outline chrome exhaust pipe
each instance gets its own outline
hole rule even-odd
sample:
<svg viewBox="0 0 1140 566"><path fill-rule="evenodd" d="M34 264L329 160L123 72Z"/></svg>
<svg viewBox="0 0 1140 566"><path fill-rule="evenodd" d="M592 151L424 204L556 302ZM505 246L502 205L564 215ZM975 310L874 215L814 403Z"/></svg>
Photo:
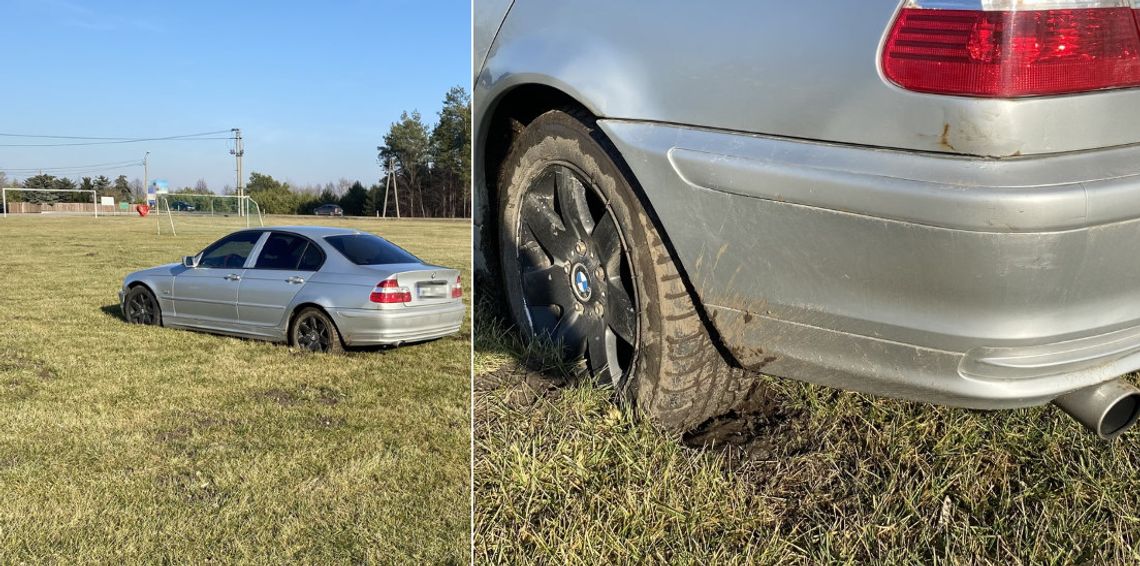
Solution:
<svg viewBox="0 0 1140 566"><path fill-rule="evenodd" d="M1051 402L1104 440L1113 440L1132 427L1140 416L1140 389L1122 380L1116 380L1068 393Z"/></svg>

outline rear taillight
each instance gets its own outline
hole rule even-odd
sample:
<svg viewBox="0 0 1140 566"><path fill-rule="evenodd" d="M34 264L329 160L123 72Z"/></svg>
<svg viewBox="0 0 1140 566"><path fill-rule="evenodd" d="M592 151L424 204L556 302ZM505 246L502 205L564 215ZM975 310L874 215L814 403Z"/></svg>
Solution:
<svg viewBox="0 0 1140 566"><path fill-rule="evenodd" d="M1133 0L907 0L889 32L882 56L882 67L886 78L905 89L940 94L1006 98L1076 93L1098 90L1140 86L1140 11L1133 10Z"/></svg>
<svg viewBox="0 0 1140 566"><path fill-rule="evenodd" d="M461 276L457 276L456 282L452 288L451 294L451 298L455 299L462 298L463 294L461 283Z"/></svg>
<svg viewBox="0 0 1140 566"><path fill-rule="evenodd" d="M412 298L410 290L405 287L400 287L395 279L386 279L378 284L373 290L370 295L371 302L385 304L410 302Z"/></svg>

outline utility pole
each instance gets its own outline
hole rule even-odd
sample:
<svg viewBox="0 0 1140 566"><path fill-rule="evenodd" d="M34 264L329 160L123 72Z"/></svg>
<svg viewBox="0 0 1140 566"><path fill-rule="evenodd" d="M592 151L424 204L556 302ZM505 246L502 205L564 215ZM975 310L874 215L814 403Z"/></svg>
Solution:
<svg viewBox="0 0 1140 566"><path fill-rule="evenodd" d="M143 191L144 205L145 203L145 196L147 192L149 185L149 150L144 155L144 180Z"/></svg>
<svg viewBox="0 0 1140 566"><path fill-rule="evenodd" d="M398 191L398 186L394 177L394 172L392 158L389 158L387 170L387 175L383 211L382 216L386 217L387 203L390 188L395 194L396 218L400 218Z"/></svg>
<svg viewBox="0 0 1140 566"><path fill-rule="evenodd" d="M232 131L234 135L234 148L230 152L236 158L236 190L239 197L239 216L245 216L247 212L245 199L240 197L244 196L244 189L242 169L242 159L244 152L241 130L233 127Z"/></svg>
<svg viewBox="0 0 1140 566"><path fill-rule="evenodd" d="M390 170L384 177L384 208L381 209L380 218L388 218L388 189L392 184L392 174Z"/></svg>
<svg viewBox="0 0 1140 566"><path fill-rule="evenodd" d="M391 173L390 168L386 171L385 186L385 192L381 216L386 218L387 204L388 197L391 183ZM390 167L390 160L389 165Z"/></svg>

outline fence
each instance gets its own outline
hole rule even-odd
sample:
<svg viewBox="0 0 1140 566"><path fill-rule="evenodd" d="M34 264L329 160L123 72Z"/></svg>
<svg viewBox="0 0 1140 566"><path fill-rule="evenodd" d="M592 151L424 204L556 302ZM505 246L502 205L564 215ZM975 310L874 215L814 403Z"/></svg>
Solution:
<svg viewBox="0 0 1140 566"><path fill-rule="evenodd" d="M96 206L94 203L44 203L40 204L24 202L7 202L7 213L12 214L93 214ZM98 205L98 211L99 215L123 212L118 205Z"/></svg>

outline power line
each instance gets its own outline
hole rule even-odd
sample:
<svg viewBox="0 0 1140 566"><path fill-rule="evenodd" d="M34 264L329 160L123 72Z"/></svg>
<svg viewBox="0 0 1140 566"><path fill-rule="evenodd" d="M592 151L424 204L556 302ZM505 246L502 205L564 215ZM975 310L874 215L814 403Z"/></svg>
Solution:
<svg viewBox="0 0 1140 566"><path fill-rule="evenodd" d="M145 139L137 137L110 137L88 136L51 135L41 134L27 134L5 133L0 133L0 136L7 137L49 138L56 139L74 139L97 140L128 140ZM189 137L230 133L232 130L221 130L191 134L186 134L166 137L168 138Z"/></svg>
<svg viewBox="0 0 1140 566"><path fill-rule="evenodd" d="M93 167L110 165L123 164L141 163L141 159L130 159L128 160L122 160L83 165L63 166L44 167L18 168L21 170L48 169L79 168L84 167Z"/></svg>
<svg viewBox="0 0 1140 566"><path fill-rule="evenodd" d="M4 168L0 167L0 171L7 173L23 174L41 172L58 172L63 173L68 172L72 173L86 171L93 171L126 167L139 166L143 164L141 160L135 159L127 161L111 162L84 165L45 167L23 168Z"/></svg>
<svg viewBox="0 0 1140 566"><path fill-rule="evenodd" d="M0 133L0 137L13 137L55 139L100 140L102 141L91 141L60 143L34 143L0 144L0 147L53 147L76 146L104 145L134 143L156 141L192 141L233 139L229 137L202 137L206 136L215 136L219 134L229 134L230 130L215 131L162 137L142 138L117 138L70 136Z"/></svg>
<svg viewBox="0 0 1140 566"><path fill-rule="evenodd" d="M0 167L0 169L7 171L25 171L48 170L73 169L80 168L88 168L120 165L124 166L129 165L141 164L141 160L137 159L125 160L82 165L59 166L43 167L17 168L4 168Z"/></svg>

